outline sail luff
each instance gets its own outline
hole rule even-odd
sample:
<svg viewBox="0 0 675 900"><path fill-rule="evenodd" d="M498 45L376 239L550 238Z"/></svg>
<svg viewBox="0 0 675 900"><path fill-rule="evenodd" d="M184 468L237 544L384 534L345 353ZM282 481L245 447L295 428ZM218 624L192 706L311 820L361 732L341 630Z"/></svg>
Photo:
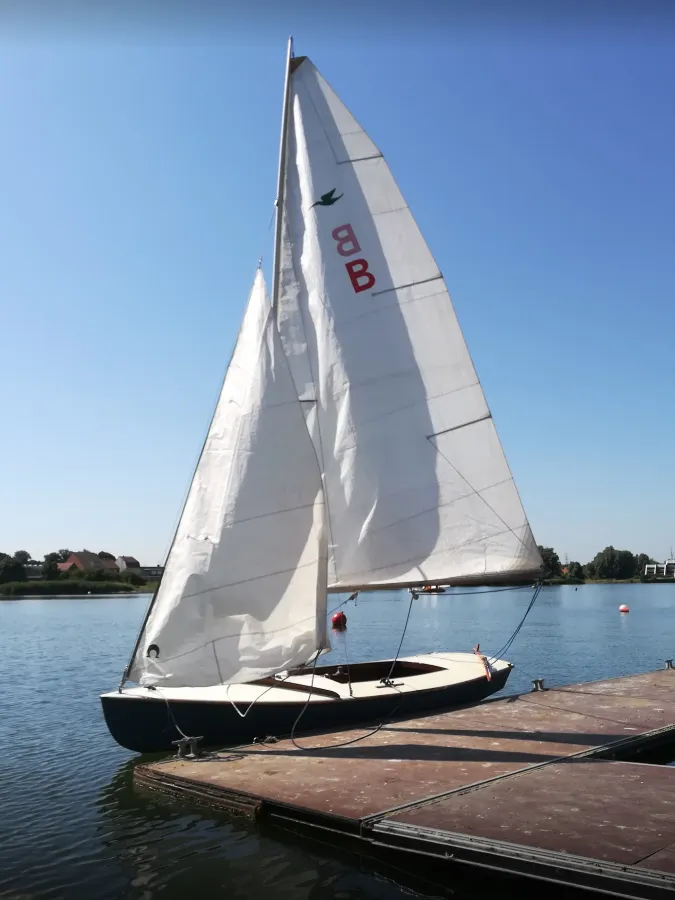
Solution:
<svg viewBox="0 0 675 900"><path fill-rule="evenodd" d="M128 680L143 638L149 620L152 613L161 589L167 563L170 558L178 536L181 525L199 467L205 451L218 409L218 400L214 405L212 413L196 463L194 467L188 488L184 498L181 510L164 562L163 569L145 613L135 644L119 685L119 691ZM222 394L232 361L235 357L241 334L240 330L236 340L221 382L218 399ZM259 265L257 272L261 269Z"/></svg>
<svg viewBox="0 0 675 900"><path fill-rule="evenodd" d="M288 40L282 111L280 143L277 182L277 194L275 204L275 237L273 263L272 305L275 316L278 306L280 280L279 261L282 238L282 212L284 200L285 188L287 146L291 68L293 54L293 40L291 35Z"/></svg>

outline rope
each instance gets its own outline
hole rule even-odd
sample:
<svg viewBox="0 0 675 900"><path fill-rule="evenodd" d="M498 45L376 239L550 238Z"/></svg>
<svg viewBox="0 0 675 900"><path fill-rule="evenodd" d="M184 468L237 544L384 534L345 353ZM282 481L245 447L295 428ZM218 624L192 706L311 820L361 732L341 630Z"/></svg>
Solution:
<svg viewBox="0 0 675 900"><path fill-rule="evenodd" d="M381 683L396 690L401 698L389 714L374 728L368 732L346 741L334 744L311 747L304 747L295 740L295 733L298 725L308 706L311 699L318 655L315 657L309 691L307 699L293 725L290 736L290 740L297 749L308 752L335 749L351 745L372 736L382 729L388 720L392 718L402 705L404 695L391 681L391 677L398 659L409 623L413 603L419 594L411 591L410 603L403 630L395 656L386 679L381 679Z"/></svg>
<svg viewBox="0 0 675 900"><path fill-rule="evenodd" d="M318 660L322 650L316 652L312 665L312 675L306 701L295 720L291 730L290 740L297 749L310 752L345 747L365 739L377 733L396 713L403 703L403 694L391 681L403 645L410 619L414 601L420 595L411 589L410 602L397 650L386 678L381 679L381 683L397 691L401 698L391 711L375 728L364 734L346 741L326 746L303 747L295 739L296 730L311 701ZM506 654L517 637L534 605L542 586L540 582L534 586L533 595L523 616L510 638L493 656L483 658L490 664L495 662ZM241 712L229 695L229 684L226 690L227 700L236 712L242 719L246 717L257 701L276 685L271 685L250 703L245 712ZM171 709L168 699L156 687L154 688L166 704L170 720L182 738L189 739L180 728ZM347 648L346 633L343 632L344 645L350 696L353 694ZM350 602L357 601L357 592L328 612L328 617ZM503 588L495 588L479 593L498 593L506 591L521 590L522 586ZM452 593L454 597L466 594L476 594L475 590Z"/></svg>
<svg viewBox="0 0 675 900"><path fill-rule="evenodd" d="M503 657L508 651L513 644L524 624L529 614L535 603L543 584L538 583L535 587L529 604L521 620L513 633L506 643L495 654L489 658L489 662L493 663Z"/></svg>
<svg viewBox="0 0 675 900"><path fill-rule="evenodd" d="M176 730L183 739L189 740L190 736L186 735L179 726L175 718L168 699L164 696L159 688L155 686L152 686L147 689L157 692L166 705L168 714L171 721Z"/></svg>
<svg viewBox="0 0 675 900"><path fill-rule="evenodd" d="M268 692L278 685L272 684L261 693L252 701L244 712L239 709L235 703L229 696L229 689L231 685L226 685L226 696L228 701L238 715L244 719L259 700ZM182 739L190 740L192 736L186 735L179 726L171 708L169 701L159 688L154 686L150 689L158 693L161 698L165 702L170 720ZM288 675L278 681L282 682L289 677Z"/></svg>
<svg viewBox="0 0 675 900"><path fill-rule="evenodd" d="M410 602L409 607L401 637L396 653L386 680L390 682L397 661L400 653L407 629L411 613L414 600L417 599L418 595L415 591L411 591Z"/></svg>
<svg viewBox="0 0 675 900"><path fill-rule="evenodd" d="M350 697L353 697L353 692L351 680L350 668L348 656L347 642L346 629L342 633L344 647L345 663L347 671L348 683L349 689L349 693Z"/></svg>
<svg viewBox="0 0 675 900"><path fill-rule="evenodd" d="M311 752L335 749L348 746L370 737L377 733L396 712L402 704L402 699L396 705L390 713L377 726L366 733L346 741L328 745L322 745L311 747L302 746L295 740L295 732L298 724L308 706L310 701L314 678L314 670L313 672L308 697L291 730L290 739L294 746L298 749L305 752ZM403 698L403 694L393 685L390 686Z"/></svg>
<svg viewBox="0 0 675 900"><path fill-rule="evenodd" d="M271 685L261 693L250 703L245 712L241 712L234 702L229 696L229 690L232 685L227 683L226 687L226 698L237 713L243 720L254 706L264 695L277 686L277 683ZM290 675L287 675L279 679L279 683L283 683Z"/></svg>

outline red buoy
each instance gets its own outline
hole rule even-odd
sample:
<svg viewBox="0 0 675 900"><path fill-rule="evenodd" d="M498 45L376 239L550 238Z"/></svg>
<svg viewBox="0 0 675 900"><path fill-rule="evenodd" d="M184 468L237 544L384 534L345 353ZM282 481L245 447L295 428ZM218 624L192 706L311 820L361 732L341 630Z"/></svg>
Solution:
<svg viewBox="0 0 675 900"><path fill-rule="evenodd" d="M337 631L342 631L346 629L347 621L347 617L343 611L338 611L332 615L332 619L331 620L333 629Z"/></svg>
<svg viewBox="0 0 675 900"><path fill-rule="evenodd" d="M628 613L629 609L628 605L624 604L620 605L619 610L622 613Z"/></svg>

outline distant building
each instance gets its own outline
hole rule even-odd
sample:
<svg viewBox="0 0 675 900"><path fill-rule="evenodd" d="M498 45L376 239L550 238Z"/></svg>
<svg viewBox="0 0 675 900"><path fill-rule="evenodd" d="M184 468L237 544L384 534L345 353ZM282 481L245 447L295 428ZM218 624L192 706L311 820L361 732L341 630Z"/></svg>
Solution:
<svg viewBox="0 0 675 900"><path fill-rule="evenodd" d="M42 563L32 561L24 565L24 570L26 574L26 578L29 580L37 580L43 578L42 567Z"/></svg>
<svg viewBox="0 0 675 900"><path fill-rule="evenodd" d="M115 575L119 573L119 568L116 562L110 559L102 559L95 553L88 551L80 551L71 554L69 558L64 562L58 563L58 567L61 572L66 573L75 568L86 573L103 572Z"/></svg>
<svg viewBox="0 0 675 900"><path fill-rule="evenodd" d="M120 556L115 560L120 572L127 571L141 573L141 566L138 560L131 556Z"/></svg>
<svg viewBox="0 0 675 900"><path fill-rule="evenodd" d="M156 579L161 577L164 571L164 566L141 566L140 569L140 574L147 578L152 578Z"/></svg>
<svg viewBox="0 0 675 900"><path fill-rule="evenodd" d="M675 560L669 559L662 563L653 563L645 565L645 576L661 577L666 578L675 578Z"/></svg>

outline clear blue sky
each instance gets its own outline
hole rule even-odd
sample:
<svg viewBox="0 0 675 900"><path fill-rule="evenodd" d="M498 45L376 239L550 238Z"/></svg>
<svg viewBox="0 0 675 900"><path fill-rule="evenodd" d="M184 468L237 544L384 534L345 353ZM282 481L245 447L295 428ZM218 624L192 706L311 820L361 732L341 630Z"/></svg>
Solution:
<svg viewBox="0 0 675 900"><path fill-rule="evenodd" d="M461 4L442 7L336 5L334 15L291 3L286 18L251 2L249 15L181 17L175 5L121 23L110 13L94 24L76 10L58 25L38 16L9 24L0 52L0 271L2 422L0 445L0 550L26 549L37 556L63 546L138 555L147 564L159 561L167 549L237 330L258 257L262 252L269 275L285 38L292 31L298 54L308 54L383 150L446 279L537 540L583 562L608 543L663 558L675 540L675 407L675 29L663 3L644 4L637 20L618 2L612 14L553 14L538 19L525 3L505 17L494 3L472 18Z"/></svg>

